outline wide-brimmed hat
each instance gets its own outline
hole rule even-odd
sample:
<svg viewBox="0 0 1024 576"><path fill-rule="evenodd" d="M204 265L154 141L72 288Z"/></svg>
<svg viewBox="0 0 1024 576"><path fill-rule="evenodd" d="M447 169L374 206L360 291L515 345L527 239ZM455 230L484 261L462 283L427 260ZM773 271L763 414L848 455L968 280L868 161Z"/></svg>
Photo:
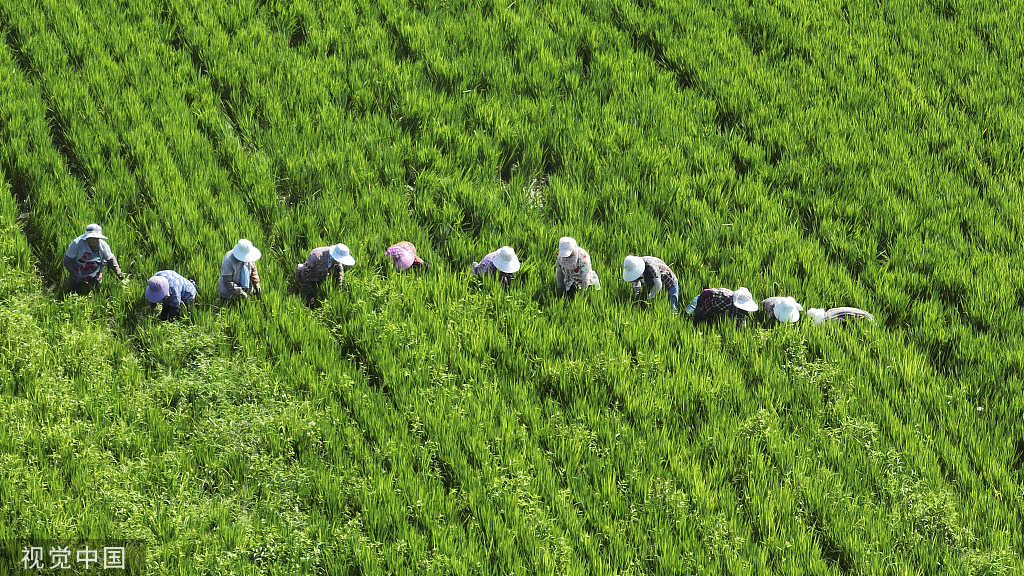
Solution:
<svg viewBox="0 0 1024 576"><path fill-rule="evenodd" d="M558 256L562 258L569 257L575 250L578 246L574 238L570 237L562 237L559 242Z"/></svg>
<svg viewBox="0 0 1024 576"><path fill-rule="evenodd" d="M248 239L241 239L232 250L232 255L237 259L243 262L250 263L254 262L260 259L262 254Z"/></svg>
<svg viewBox="0 0 1024 576"><path fill-rule="evenodd" d="M330 254L333 259L339 261L346 266L353 266L355 263L355 259L351 254L348 247L344 244L340 243L333 246L330 251Z"/></svg>
<svg viewBox="0 0 1024 576"><path fill-rule="evenodd" d="M492 262L498 270L504 273L512 274L520 270L521 264L517 256L512 248L508 246L503 246L498 252Z"/></svg>
<svg viewBox="0 0 1024 576"><path fill-rule="evenodd" d="M402 271L409 269L415 263L423 264L423 260L417 255L415 246L410 241L403 241L395 244L388 248L385 252L391 259L396 269Z"/></svg>
<svg viewBox="0 0 1024 576"><path fill-rule="evenodd" d="M90 224L86 227L86 232L82 236L83 239L94 238L105 240L108 238L102 234L102 229L100 225L94 223Z"/></svg>
<svg viewBox="0 0 1024 576"><path fill-rule="evenodd" d="M790 322L794 323L799 321L800 313L804 308L792 297L783 297L775 305L772 312L776 319L781 322L786 323Z"/></svg>
<svg viewBox="0 0 1024 576"><path fill-rule="evenodd" d="M149 279L147 288L145 291L145 298L152 303L158 303L168 296L169 292L169 283L167 279L161 276L154 276Z"/></svg>
<svg viewBox="0 0 1024 576"><path fill-rule="evenodd" d="M623 264L623 272L622 277L624 281L631 282L635 281L643 275L646 265L642 258L630 255L625 257Z"/></svg>
<svg viewBox="0 0 1024 576"><path fill-rule="evenodd" d="M808 316L813 319L814 324L818 324L822 323L825 319L826 313L825 309L819 308L812 308L807 311Z"/></svg>
<svg viewBox="0 0 1024 576"><path fill-rule="evenodd" d="M735 291L733 297L733 303L735 307L748 312L753 312L758 310L758 304L754 301L750 292L747 288L741 287Z"/></svg>

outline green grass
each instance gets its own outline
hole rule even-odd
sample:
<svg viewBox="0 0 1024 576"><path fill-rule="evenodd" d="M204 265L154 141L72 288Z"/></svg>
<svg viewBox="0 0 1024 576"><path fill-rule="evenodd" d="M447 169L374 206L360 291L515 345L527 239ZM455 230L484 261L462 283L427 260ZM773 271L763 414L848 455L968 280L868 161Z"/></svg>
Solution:
<svg viewBox="0 0 1024 576"><path fill-rule="evenodd" d="M1001 574L1021 569L1024 481L1022 266L1021 9L1013 3L621 2L393 2L81 3L0 1L0 387L0 538L139 538L155 573L560 573ZM631 307L619 271L625 254L659 255L678 273L684 302L706 286L748 286L757 298L786 293L809 307L856 305L874 313L878 325L738 328L727 323L693 326L659 299L648 311ZM92 221L100 223L129 278L84 297L64 293L60 256L70 240ZM311 309L298 299L290 277L309 249L344 240L357 258L342 290L329 286ZM263 300L223 307L215 290L219 261L240 236L262 248ZM189 321L162 325L140 302L147 277L167 267L196 280L201 297ZM553 255L562 235L572 235L591 253L605 289L565 302L554 296ZM468 264L504 243L514 246L524 265L511 290L470 278ZM413 240L432 269L416 275L392 272L381 251L401 239Z"/></svg>

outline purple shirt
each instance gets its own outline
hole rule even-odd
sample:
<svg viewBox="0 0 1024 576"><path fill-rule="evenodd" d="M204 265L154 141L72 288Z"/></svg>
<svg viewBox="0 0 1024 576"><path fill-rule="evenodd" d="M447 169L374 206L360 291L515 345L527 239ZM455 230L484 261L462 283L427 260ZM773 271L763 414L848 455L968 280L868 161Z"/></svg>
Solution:
<svg viewBox="0 0 1024 576"><path fill-rule="evenodd" d="M474 264L472 268L472 273L476 275L492 275L497 273L498 271L497 267L493 264L494 259L497 257L499 250L492 251L494 252L489 253L479 262Z"/></svg>

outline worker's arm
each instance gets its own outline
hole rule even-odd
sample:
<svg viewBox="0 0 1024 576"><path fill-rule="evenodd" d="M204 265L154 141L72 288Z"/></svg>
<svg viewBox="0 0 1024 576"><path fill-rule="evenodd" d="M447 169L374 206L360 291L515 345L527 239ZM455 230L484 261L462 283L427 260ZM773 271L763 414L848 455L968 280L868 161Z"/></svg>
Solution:
<svg viewBox="0 0 1024 576"><path fill-rule="evenodd" d="M649 294L647 299L649 300L653 299L658 292L660 292L663 286L661 279L660 274L655 274L652 288Z"/></svg>

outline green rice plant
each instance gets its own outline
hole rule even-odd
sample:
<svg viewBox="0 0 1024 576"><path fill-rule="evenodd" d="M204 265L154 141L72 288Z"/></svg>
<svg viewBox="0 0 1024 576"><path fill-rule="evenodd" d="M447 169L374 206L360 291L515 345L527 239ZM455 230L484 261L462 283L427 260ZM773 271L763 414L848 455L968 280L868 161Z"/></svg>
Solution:
<svg viewBox="0 0 1024 576"><path fill-rule="evenodd" d="M4 348L4 520L11 536L139 536L160 572L506 571L1001 572L1020 564L1020 382L1018 253L1020 125L1012 87L1021 70L1008 6L755 4L571 2L534 5L483 3L168 3L160 6L8 2L0 7L3 144L0 148L4 236L3 323L14 336ZM708 286L748 286L757 297L789 293L809 307L855 305L873 311L880 325L737 328L727 322L697 325L670 315L663 297L644 311L631 306L617 270L625 254L653 254L672 264L685 300ZM102 224L131 279L83 297L36 289L31 264L50 285L60 281L59 252L91 220ZM310 309L293 297L292 270L311 248L346 241L358 259L341 290L327 286ZM214 294L218 263L240 236L257 242L266 292L262 300L226 306ZM200 301L186 322L161 326L139 300L149 273L173 267L198 281ZM573 235L590 251L605 288L566 302L553 295L553 252L561 235ZM468 263L508 243L525 263L511 290L469 277ZM432 267L418 275L393 273L381 252L401 238L413 240Z"/></svg>

